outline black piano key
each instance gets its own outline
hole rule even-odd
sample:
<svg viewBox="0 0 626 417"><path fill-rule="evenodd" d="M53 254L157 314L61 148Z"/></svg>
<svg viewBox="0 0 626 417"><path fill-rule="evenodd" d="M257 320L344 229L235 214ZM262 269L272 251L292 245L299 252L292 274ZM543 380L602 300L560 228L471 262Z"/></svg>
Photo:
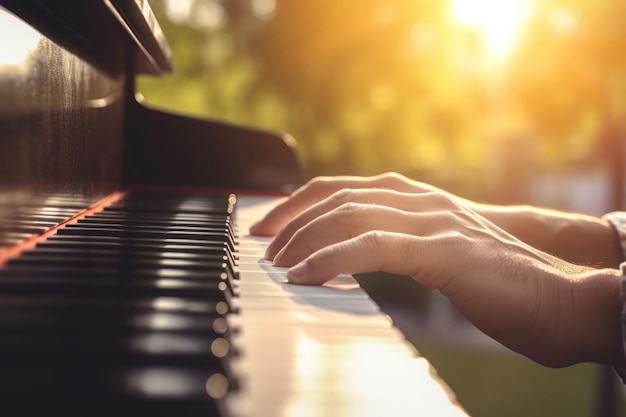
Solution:
<svg viewBox="0 0 626 417"><path fill-rule="evenodd" d="M141 256L142 252L130 252L101 251L97 252L76 250L72 252L58 253L52 253L36 250L24 252L19 258L12 259L8 263L9 267L17 265L48 266L62 265L71 268L79 266L91 266L114 267L126 271L138 269L167 269L189 271L226 271L230 273L229 258L223 253L218 253L200 258L200 256L181 258L158 256L150 252L148 256Z"/></svg>
<svg viewBox="0 0 626 417"><path fill-rule="evenodd" d="M129 281L147 281L158 282L164 279L175 279L181 281L211 282L217 285L225 283L230 294L234 296L234 289L232 281L235 277L235 272L230 264L222 260L196 262L187 260L165 259L156 262L152 259L142 259L106 257L95 257L66 254L55 257L27 254L22 257L10 260L6 269L0 272L0 278L19 280L23 276L58 277L65 278L76 277L88 280L96 278L107 278L124 285Z"/></svg>
<svg viewBox="0 0 626 417"><path fill-rule="evenodd" d="M194 197L138 193L132 194L102 211L67 225L0 271L0 361L3 365L0 375L0 390L11 400L3 403L3 410L19 409L31 415L47 413L51 410L66 415L111 416L122 410L129 415L172 416L225 416L220 400L239 384L229 368L228 357L234 354L228 341L230 330L223 316L230 313L237 236L230 217L234 201L224 197ZM53 227L52 218L42 218L21 224L26 229ZM87 205L61 201L54 203L67 208L62 222ZM27 401L36 393L38 401Z"/></svg>
<svg viewBox="0 0 626 417"><path fill-rule="evenodd" d="M138 222L182 222L187 222L195 224L199 222L231 222L232 215L225 213L208 213L188 212L176 211L178 212L166 211L133 211L113 210L106 208L101 211L93 213L88 216L90 218L111 220L115 219L124 220L130 220Z"/></svg>
<svg viewBox="0 0 626 417"><path fill-rule="evenodd" d="M202 249L189 246L181 246L169 248L141 246L129 247L124 247L121 245L94 244L96 245L85 244L67 245L59 244L55 245L48 242L43 242L37 245L36 251L24 252L23 256L34 256L33 253L37 256L58 257L66 256L68 253L73 254L79 253L88 256L116 257L139 259L144 261L151 260L157 263L160 260L170 259L171 260L184 260L200 262L207 260L211 260L227 262L233 267L236 263L236 258L224 247L207 247Z"/></svg>
<svg viewBox="0 0 626 417"><path fill-rule="evenodd" d="M225 376L233 388L238 387L237 379L233 372L228 358L230 345L224 338L207 338L154 333L147 335L132 336L125 338L116 338L106 334L107 338L91 338L83 336L73 338L66 336L62 339L43 339L41 335L28 340L18 336L13 339L13 350L9 347L1 348L9 342L0 343L0 364L4 370L11 369L27 369L36 365L41 377L50 373L57 374L62 369L63 375L79 372L83 369L89 369L93 374L106 373L112 369L130 369L141 367L175 366L179 369L192 369L204 372L207 377L215 372ZM0 381L0 388L5 395L7 387L2 387Z"/></svg>
<svg viewBox="0 0 626 417"><path fill-rule="evenodd" d="M80 251L68 252L62 252L41 250L26 252L18 259L8 263L12 265L18 264L49 265L70 264L74 266L87 265L93 266L98 265L106 267L115 266L121 268L125 271L129 269L144 269L151 270L155 268L170 270L196 271L210 273L220 273L225 272L228 280L236 279L239 275L235 269L235 258L228 252L223 250L207 251L202 254L195 254L183 252L130 251L118 250L100 251L86 251L83 247Z"/></svg>
<svg viewBox="0 0 626 417"><path fill-rule="evenodd" d="M224 242L213 244L204 242L200 245L192 244L164 244L160 242L146 242L131 240L108 239L100 241L95 241L91 239L59 239L55 237L50 237L44 242L37 243L37 251L53 255L75 250L114 253L118 253L122 256L137 256L143 258L155 258L168 257L174 259L202 259L215 256L226 257L230 265L236 265L237 257L233 252L228 249L228 245Z"/></svg>
<svg viewBox="0 0 626 417"><path fill-rule="evenodd" d="M76 220L79 224L100 223L110 225L118 224L130 226L136 225L173 226L198 227L222 227L232 232L236 229L235 228L229 216L189 216L178 215L174 217L166 215L152 216L140 215L132 213L107 212L105 211Z"/></svg>
<svg viewBox="0 0 626 417"><path fill-rule="evenodd" d="M181 212L190 213L211 213L220 214L233 212L234 196L180 196L160 194L139 193L127 195L127 197L111 204L107 209L108 210L142 211L147 212L153 211L179 213Z"/></svg>
<svg viewBox="0 0 626 417"><path fill-rule="evenodd" d="M31 257L13 259L8 262L8 266L0 275L6 278L11 275L36 274L43 276L73 276L106 277L124 279L152 279L173 278L190 281L215 281L233 279L235 278L229 275L230 271L226 262L220 261L212 262L208 261L200 263L183 260L168 259L161 261L162 265L155 265L150 259L146 262L139 260L129 260L105 258L66 257L39 259L31 259ZM66 264L65 260L74 264Z"/></svg>
<svg viewBox="0 0 626 417"><path fill-rule="evenodd" d="M36 209L43 208L48 211L58 210L57 211L65 210L67 211L72 210L79 211L85 209L85 207L89 207L93 201L74 195L69 194L65 195L57 194L55 195L49 195L31 196L26 203L25 201L23 207Z"/></svg>
<svg viewBox="0 0 626 417"><path fill-rule="evenodd" d="M82 296L105 295L111 297L158 296L184 297L196 299L230 302L232 295L227 284L223 281L197 281L168 278L158 278L139 280L121 280L117 277L105 276L71 276L62 274L43 276L39 274L8 275L0 272L0 291L6 294L70 295L75 296Z"/></svg>
<svg viewBox="0 0 626 417"><path fill-rule="evenodd" d="M76 416L107 417L118 415L161 417L183 416L188 417L210 417L226 415L220 402L230 389L228 378L213 370L171 365L170 366L116 367L109 369L65 369L61 367L49 370L42 370L36 367L11 369L7 369L0 376L0 387L3 393L3 410L11 415L49 415L52 409L55 414L70 417Z"/></svg>
<svg viewBox="0 0 626 417"><path fill-rule="evenodd" d="M0 225L0 235L13 234L17 234L22 235L28 237L41 234L47 231L50 228L37 225L21 224L14 224L3 226Z"/></svg>
<svg viewBox="0 0 626 417"><path fill-rule="evenodd" d="M138 224L119 222L115 223L111 222L104 222L96 221L93 219L84 219L84 221L66 225L66 227L81 229L96 229L109 228L115 230L137 231L138 232L144 231L149 232L177 232L195 234L209 234L213 233L218 234L223 234L228 233L228 229L225 224L217 226L206 225L198 226L165 225L147 224Z"/></svg>
<svg viewBox="0 0 626 417"><path fill-rule="evenodd" d="M8 368L29 367L35 364L43 372L52 371L61 366L68 373L73 369L88 368L95 372L116 368L171 366L201 370L211 373L218 372L227 377L235 387L236 381L227 358L231 353L230 343L224 338L193 334L182 334L155 332L147 333L119 334L105 332L98 334L81 329L76 329L74 334L60 331L56 338L44 333L32 334L13 334L5 332L0 343L0 364L4 369Z"/></svg>
<svg viewBox="0 0 626 417"><path fill-rule="evenodd" d="M224 232L207 233L187 231L164 231L132 230L126 230L123 228L81 228L74 225L69 225L58 230L57 235L91 236L92 237L110 237L148 239L157 239L166 241L175 239L181 241L187 240L196 241L226 242L231 250L235 250L235 243L232 238L228 233Z"/></svg>
<svg viewBox="0 0 626 417"><path fill-rule="evenodd" d="M106 244L119 245L126 247L145 246L151 247L157 250L163 247L167 247L179 245L196 248L224 247L232 252L236 251L231 248L226 241L217 239L195 240L197 239L179 239L173 238L161 239L153 237L131 237L109 236L83 236L76 234L56 234L47 238L45 242L53 244L59 243L81 245L102 245Z"/></svg>
<svg viewBox="0 0 626 417"><path fill-rule="evenodd" d="M229 311L228 304L222 301L217 301L208 299L204 300L170 297L108 297L103 294L89 297L73 297L62 295L10 295L0 294L0 314L8 314L12 311L24 310L29 311L76 311L83 310L101 312L109 312L113 311L128 312L146 311L151 312L166 312L214 317L226 315Z"/></svg>
<svg viewBox="0 0 626 417"><path fill-rule="evenodd" d="M41 210L34 211L30 211L18 210L19 211L7 213L5 218L9 221L22 222L26 221L35 222L40 222L48 224L55 224L68 218L76 213L72 210L67 216L63 216L58 214L50 214L42 213Z"/></svg>
<svg viewBox="0 0 626 417"><path fill-rule="evenodd" d="M50 206L43 206L22 206L15 208L14 213L17 215L24 216L43 217L51 219L58 218L68 218L80 213L80 211L85 209L86 205L81 208L65 208Z"/></svg>
<svg viewBox="0 0 626 417"><path fill-rule="evenodd" d="M41 311L19 309L7 314L0 315L0 329L3 333L3 338L0 338L0 347L2 347L7 334L26 334L35 331L39 334L50 334L55 337L62 334L71 335L80 332L81 336L87 335L111 338L133 332L146 332L155 333L162 332L196 334L200 334L212 340L223 335L226 331L223 326L223 317L218 315L191 315L165 312L129 311L110 311L106 312L83 309L53 310Z"/></svg>
<svg viewBox="0 0 626 417"><path fill-rule="evenodd" d="M44 368L51 360L55 365L62 361L68 361L68 368L77 358L93 362L90 366L143 365L162 365L172 363L199 367L203 364L209 364L227 375L232 375L227 365L222 360L231 354L230 343L224 338L229 336L227 324L221 315L207 315L152 312L106 311L86 310L82 307L78 309L56 309L50 310L13 308L8 316L5 308L0 318L0 364L4 366L22 361L29 364L39 360Z"/></svg>
<svg viewBox="0 0 626 417"><path fill-rule="evenodd" d="M129 250L142 249L154 251L180 251L197 251L200 253L205 250L222 249L231 250L225 241L215 240L166 239L146 238L126 238L114 236L99 236L95 238L91 236L69 235L57 235L50 236L39 245L53 247L53 246L64 247L70 249L86 247L99 248L123 248Z"/></svg>
<svg viewBox="0 0 626 417"><path fill-rule="evenodd" d="M8 230L8 231L0 233L0 247L6 247L11 246L27 239L34 235L31 233L26 233L17 231Z"/></svg>
<svg viewBox="0 0 626 417"><path fill-rule="evenodd" d="M107 244L107 242L91 242L87 241L74 244L65 244L62 242L41 242L37 244L36 250L27 251L22 254L27 255L35 254L38 256L62 256L67 253L115 257L113 256L125 256L140 259L153 258L158 259L162 258L195 260L199 261L207 259L212 259L225 260L229 259L226 245L218 246L210 246L203 248L196 248L192 246L174 245L170 248L156 245L151 246L145 245L129 246L125 246L121 244Z"/></svg>
<svg viewBox="0 0 626 417"><path fill-rule="evenodd" d="M100 213L96 215L89 216L77 220L77 224L84 225L98 224L102 226L149 227L178 227L186 229L201 230L205 228L220 228L227 231L235 236L235 230L229 218L199 218L195 219L169 218L138 218L130 216L112 216Z"/></svg>
<svg viewBox="0 0 626 417"><path fill-rule="evenodd" d="M46 230L57 225L59 222L65 220L63 219L57 220L36 218L30 217L27 218L22 216L10 216L3 220L7 222L7 227L12 225L14 226L19 225L19 227L29 227L41 229Z"/></svg>
<svg viewBox="0 0 626 417"><path fill-rule="evenodd" d="M85 230L87 235L91 234L91 229L108 230L112 231L112 235L116 235L119 231L123 231L130 236L141 236L146 235L149 237L155 234L158 239L162 234L167 234L172 237L196 239L196 236L214 236L227 241L232 246L238 243L235 234L226 225L214 226L202 225L204 226L196 226L160 225L126 224L120 223L112 224L90 221L66 225L65 227L78 230ZM205 240L205 237L201 237L200 240ZM73 232L75 235L80 233Z"/></svg>

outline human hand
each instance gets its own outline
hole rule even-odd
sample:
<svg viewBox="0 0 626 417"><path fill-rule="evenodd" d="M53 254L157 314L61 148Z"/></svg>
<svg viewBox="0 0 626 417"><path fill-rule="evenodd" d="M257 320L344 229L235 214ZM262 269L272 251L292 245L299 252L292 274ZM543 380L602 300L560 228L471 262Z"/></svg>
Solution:
<svg viewBox="0 0 626 417"><path fill-rule="evenodd" d="M392 190L407 193L419 193L437 190L442 191L433 186L413 180L399 174L391 172L369 177L347 176L323 177L317 177L311 180L304 186L300 188L274 210L267 214L265 218L253 225L250 230L251 234L263 236L273 236L289 221L303 210L341 190L350 189L373 189Z"/></svg>
<svg viewBox="0 0 626 417"><path fill-rule="evenodd" d="M278 266L288 266L288 280L301 284L320 284L341 273L380 271L409 275L419 283L439 290L481 330L513 349L545 364L557 366L585 360L614 363L622 358L615 354L615 334L619 335L619 289L615 270L600 271L567 263L525 244L476 213L464 200L420 183L404 182L402 177L385 176L369 179L339 178L310 183L296 192L250 230L269 234L280 229L265 255ZM371 188L372 184L380 185L392 182L395 189ZM332 193L346 186L367 185L362 189L347 189Z"/></svg>

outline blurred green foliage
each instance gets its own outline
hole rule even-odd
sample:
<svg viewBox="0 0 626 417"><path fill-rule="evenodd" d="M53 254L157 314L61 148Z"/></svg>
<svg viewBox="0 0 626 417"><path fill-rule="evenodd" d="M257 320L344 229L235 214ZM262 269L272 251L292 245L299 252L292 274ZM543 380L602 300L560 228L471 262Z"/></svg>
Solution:
<svg viewBox="0 0 626 417"><path fill-rule="evenodd" d="M524 357L508 351L420 342L416 342L420 352L432 362L438 373L454 391L459 401L472 416L479 417L497 416L518 417L540 416L561 417L585 417L599 415L602 398L597 383L600 377L600 368L593 364L581 364L561 369L552 369L544 367ZM625 409L623 398L618 397L614 405L617 415L622 415Z"/></svg>
<svg viewBox="0 0 626 417"><path fill-rule="evenodd" d="M621 23L626 16L624 0L536 0L515 47L507 61L490 61L478 27L460 24L451 11L451 0L344 0L326 3L315 0L153 0L152 4L175 53L177 70L163 79L140 78L139 87L150 103L195 115L217 118L291 133L298 142L298 154L307 176L338 174L368 175L393 170L471 197L505 202L524 198L514 190L521 189L539 172L583 166L594 167L605 162L610 142L624 133L626 104L626 26Z"/></svg>

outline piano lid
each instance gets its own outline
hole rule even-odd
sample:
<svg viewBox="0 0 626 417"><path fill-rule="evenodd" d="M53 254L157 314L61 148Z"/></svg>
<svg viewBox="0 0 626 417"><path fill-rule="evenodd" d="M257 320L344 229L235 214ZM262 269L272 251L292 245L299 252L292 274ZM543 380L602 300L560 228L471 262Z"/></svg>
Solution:
<svg viewBox="0 0 626 417"><path fill-rule="evenodd" d="M158 73L167 69L166 62L154 52L145 32L141 33L137 21L123 24L121 15L112 4L101 1L76 2L68 1L0 0L0 250L35 235L68 218L119 188L122 174L125 98L132 67L141 64L143 69ZM158 35L158 27L153 24L155 40Z"/></svg>
<svg viewBox="0 0 626 417"><path fill-rule="evenodd" d="M0 0L0 250L25 239L70 216L65 210L87 207L120 188L137 185L242 189L287 190L301 182L300 170L293 148L295 141L288 135L170 114L152 109L135 100L134 79L137 72L161 73L172 69L171 52L145 0L98 0L82 1L60 0ZM63 216L50 218L49 210L57 208ZM24 214L24 210L34 216L34 221Z"/></svg>
<svg viewBox="0 0 626 417"><path fill-rule="evenodd" d="M154 72L150 69L156 69L161 71L172 71L174 68L174 61L171 49L155 17L151 8L146 0L105 0L106 4L113 9L114 13L133 38L138 48L136 72L145 73Z"/></svg>
<svg viewBox="0 0 626 417"><path fill-rule="evenodd" d="M112 39L121 27L128 38L124 43L135 46L130 52L134 57L134 72L156 74L173 71L174 65L172 52L150 7L146 0L102 0L90 1L52 0L41 1L35 0L1 0L0 4L24 20L58 44L75 54L83 57L92 63L112 71L124 71L129 69L124 66L127 57L119 55L122 51Z"/></svg>

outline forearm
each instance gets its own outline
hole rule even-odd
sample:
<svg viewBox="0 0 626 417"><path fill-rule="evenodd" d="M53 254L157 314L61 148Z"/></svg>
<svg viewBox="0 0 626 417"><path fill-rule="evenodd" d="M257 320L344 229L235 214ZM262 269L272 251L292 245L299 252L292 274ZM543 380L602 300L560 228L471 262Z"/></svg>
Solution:
<svg viewBox="0 0 626 417"><path fill-rule="evenodd" d="M616 268L623 260L622 250L617 234L611 225L604 219L580 214L566 213L526 206L505 206L477 205L477 211L494 223L519 239L536 248L573 263L598 267L605 267Z"/></svg>

